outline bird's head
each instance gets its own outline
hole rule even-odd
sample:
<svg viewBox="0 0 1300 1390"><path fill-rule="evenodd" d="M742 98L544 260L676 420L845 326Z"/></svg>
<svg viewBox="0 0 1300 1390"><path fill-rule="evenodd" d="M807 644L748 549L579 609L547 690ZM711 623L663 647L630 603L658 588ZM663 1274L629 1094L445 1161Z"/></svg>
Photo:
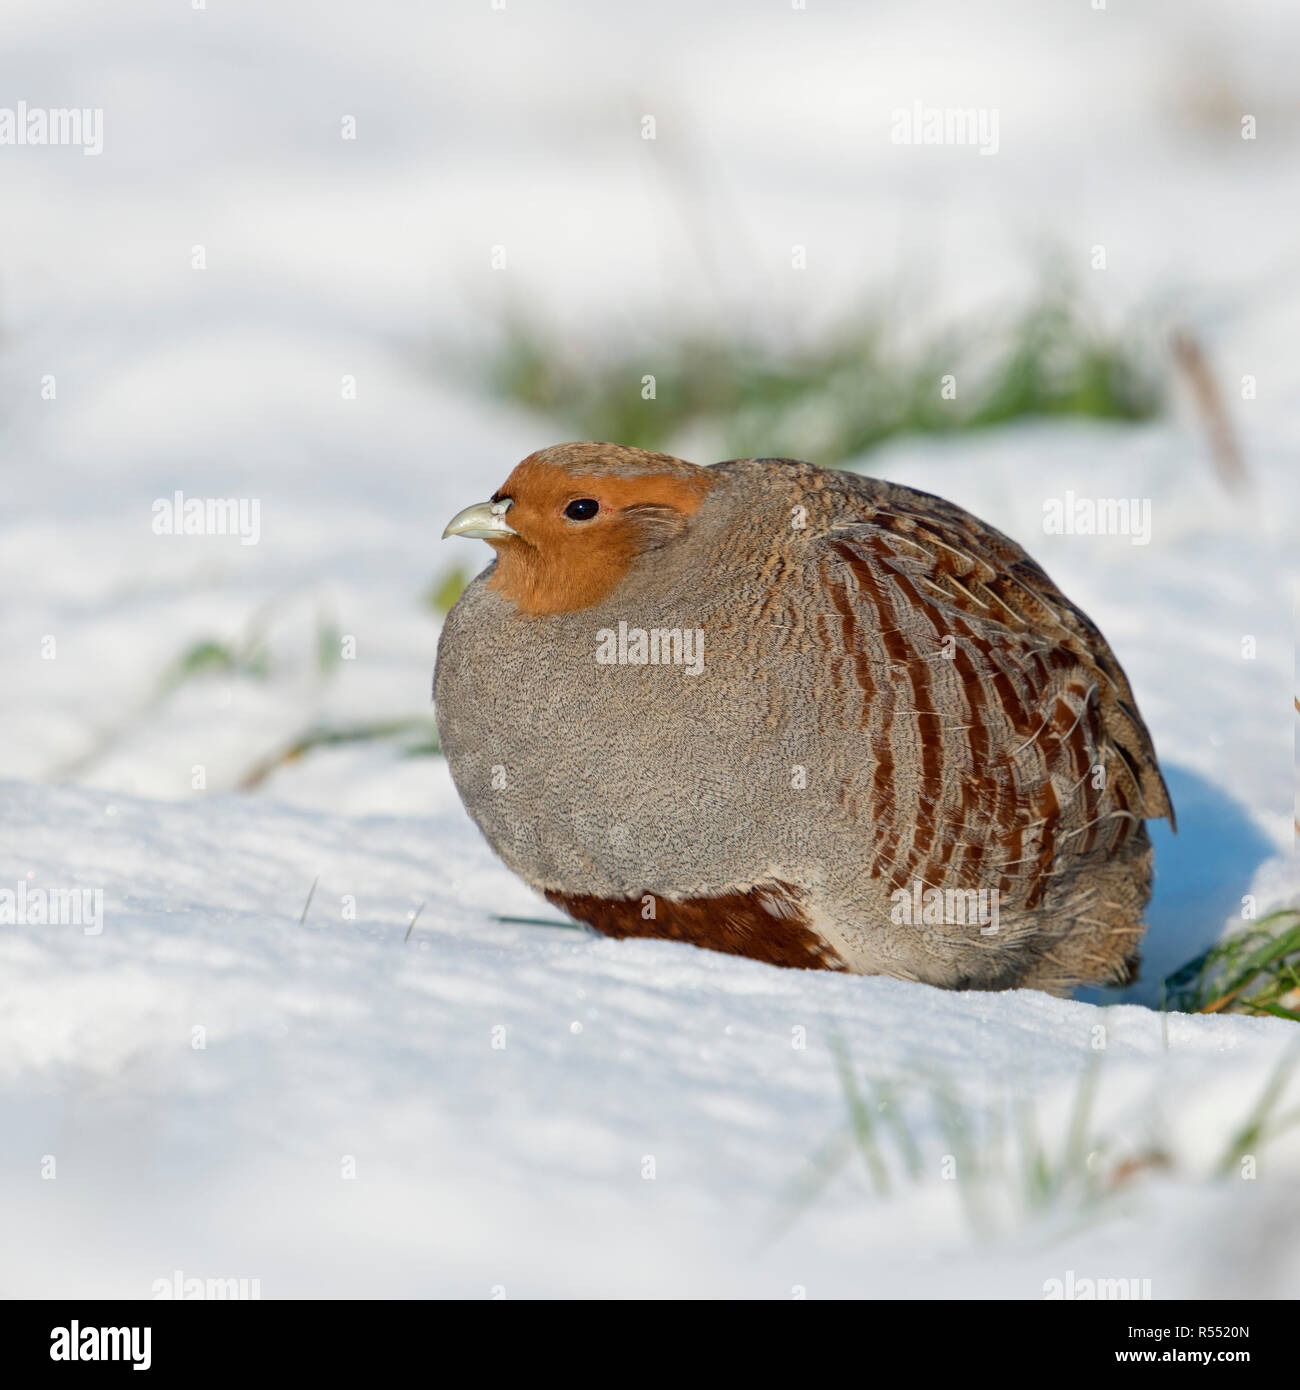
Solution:
<svg viewBox="0 0 1300 1390"><path fill-rule="evenodd" d="M643 555L671 543L684 532L715 479L708 469L662 454L604 443L570 443L545 449L524 458L489 501L468 507L452 519L442 535L485 539L497 552L498 562L489 584L526 614L537 616L572 612L591 606L607 596Z"/></svg>

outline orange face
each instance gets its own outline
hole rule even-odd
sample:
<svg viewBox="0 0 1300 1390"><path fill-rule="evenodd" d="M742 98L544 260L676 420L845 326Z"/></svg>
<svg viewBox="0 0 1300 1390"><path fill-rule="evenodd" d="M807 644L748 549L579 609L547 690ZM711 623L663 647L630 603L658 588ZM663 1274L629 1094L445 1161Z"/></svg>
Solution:
<svg viewBox="0 0 1300 1390"><path fill-rule="evenodd" d="M639 555L663 545L680 533L714 481L703 468L685 472L685 466L673 461L681 472L644 472L628 477L615 472L572 470L532 455L517 466L489 504L513 533L486 534L484 530L460 531L489 540L499 559L489 585L531 616L578 611L600 601L616 586Z"/></svg>

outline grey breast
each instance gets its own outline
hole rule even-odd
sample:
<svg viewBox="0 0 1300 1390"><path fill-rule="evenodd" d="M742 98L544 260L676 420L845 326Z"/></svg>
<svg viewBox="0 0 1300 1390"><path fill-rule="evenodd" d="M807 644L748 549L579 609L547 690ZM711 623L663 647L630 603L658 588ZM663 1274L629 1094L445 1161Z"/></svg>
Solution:
<svg viewBox="0 0 1300 1390"><path fill-rule="evenodd" d="M584 893L711 893L800 872L813 821L825 812L800 784L800 767L827 764L810 701L816 696L804 659L813 596L786 581L787 605L772 606L770 556L789 544L790 497L798 497L798 478L792 475L789 496L763 497L763 507L734 505L734 472L710 495L681 545L647 555L609 599L580 613L528 619L486 586L487 572L472 583L448 617L439 649L435 688L440 734L459 793L489 842L511 868L537 887ZM632 661L636 632L682 634L703 645L694 675L670 635L668 662ZM602 642L608 656L613 633L616 660L599 661Z"/></svg>

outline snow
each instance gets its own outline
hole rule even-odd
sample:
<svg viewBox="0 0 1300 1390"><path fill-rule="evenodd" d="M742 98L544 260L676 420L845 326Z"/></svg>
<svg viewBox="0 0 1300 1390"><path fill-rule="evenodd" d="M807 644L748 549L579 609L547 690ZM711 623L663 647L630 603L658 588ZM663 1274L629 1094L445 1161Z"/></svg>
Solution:
<svg viewBox="0 0 1300 1390"><path fill-rule="evenodd" d="M1177 43L1160 16L1114 4L1043 19L1041 5L695 6L636 8L223 3L204 10L10 0L0 61L0 104L104 106L105 150L0 149L0 648L0 890L101 889L104 927L0 925L0 1293L145 1297L158 1278L259 1278L263 1296L1041 1296L1052 1278L1151 1278L1155 1297L1300 1294L1300 1130L1259 1145L1255 1176L1215 1168L1296 1036L1283 1020L1156 1013L1159 978L1255 908L1300 901L1293 859L1297 389L1294 143L1300 131L1286 49L1297 15L1283 3L1183 4ZM667 943L605 941L573 928L498 921L554 915L496 862L463 813L442 763L368 744L321 751L277 771L256 795L234 792L249 767L313 723L425 715L438 623L421 596L452 564L482 564L481 548L436 540L451 513L484 495L556 426L472 393L462 363L503 303L537 304L573 336L625 331L655 314L809 333L861 293L921 272L930 316L1000 305L1032 281L1031 244L1054 236L1083 268L1094 242L1111 253L1087 287L1109 322L1156 302L1201 335L1228 393L1253 487L1234 498L1217 483L1191 406L1148 426L1030 423L963 439L893 441L862 466L952 498L1018 538L1104 630L1130 674L1168 775L1180 828L1154 827L1158 875L1142 982L1118 996L950 995L901 982L785 971ZM1029 1101L1050 1152L1060 1154L1086 1062L1097 1055L1099 1172L1156 1148L1163 1153L1099 1208L1028 1210L1016 1195L1014 1142L987 1188L988 1226L972 1227L933 1098L948 1090L981 1116ZM882 1196L855 1155L797 1210L790 1197L848 1120L833 1049L842 1044L861 1080L893 1081L924 1166L914 1183L885 1137L892 1187ZM914 102L1000 109L1000 154L891 146L888 111ZM261 539L154 535L152 503L175 493L260 500ZM1046 534L1043 503L1066 495L1151 499L1152 540ZM165 669L195 641L246 637L263 625L271 675L209 674L160 697ZM355 637L356 657L322 676L313 656L321 625ZM1261 117L1255 145L1235 140L1237 106ZM1207 122L1217 99L1230 110L1229 139ZM654 149L638 138L643 111L659 115ZM791 244L809 246L807 274L788 271ZM1234 383L1256 375L1259 399L1238 402Z"/></svg>
<svg viewBox="0 0 1300 1390"><path fill-rule="evenodd" d="M8 783L2 829L36 883L104 883L104 932L49 926L4 934L0 1073L7 1119L0 1145L7 1241L5 1292L135 1296L178 1267L195 1276L260 1278L264 1295L479 1296L603 1295L824 1296L986 1292L982 1268L992 1259L1002 1293L1035 1297L1050 1277L1147 1277L1162 1296L1201 1291L1213 1267L1218 1290L1249 1290L1266 1277L1254 1260L1235 1269L1210 1266L1215 1241L1247 1242L1294 1206L1295 1139L1264 1152L1256 1182L1209 1182L1227 1124L1240 1123L1291 1039L1281 1021L1170 1016L1166 1050L1159 1014L1129 1005L1105 1011L1036 994L948 995L900 982L785 971L659 942L616 943L568 929L494 923L486 916L536 912L461 817L341 817L225 796L182 805ZM952 1183L936 1176L946 1143L925 1106L927 1077L987 1102L1012 1094L1041 1100L1045 1133L1062 1127L1098 1022L1107 1030L1096 1131L1138 1151L1152 1129L1177 1157L1181 1173L1042 1251L1014 1221L989 1250L973 1242ZM835 1036L871 1076L899 1078L930 1172L879 1200L851 1166L775 1240L791 1185L845 1117L828 1047ZM1276 1277L1300 1277L1300 1250L1293 1241ZM52 1184L38 1176L43 1154L58 1161Z"/></svg>

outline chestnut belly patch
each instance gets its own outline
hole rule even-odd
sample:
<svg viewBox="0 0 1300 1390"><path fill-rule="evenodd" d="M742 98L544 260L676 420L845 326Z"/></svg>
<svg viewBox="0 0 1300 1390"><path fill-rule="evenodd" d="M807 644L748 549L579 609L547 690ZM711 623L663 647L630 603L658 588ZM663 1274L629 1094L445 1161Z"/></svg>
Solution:
<svg viewBox="0 0 1300 1390"><path fill-rule="evenodd" d="M555 906L606 935L617 938L640 937L674 940L791 968L845 970L847 964L821 935L812 929L796 888L776 881L744 891L709 897L678 899L650 894L611 898L547 891L544 896Z"/></svg>

